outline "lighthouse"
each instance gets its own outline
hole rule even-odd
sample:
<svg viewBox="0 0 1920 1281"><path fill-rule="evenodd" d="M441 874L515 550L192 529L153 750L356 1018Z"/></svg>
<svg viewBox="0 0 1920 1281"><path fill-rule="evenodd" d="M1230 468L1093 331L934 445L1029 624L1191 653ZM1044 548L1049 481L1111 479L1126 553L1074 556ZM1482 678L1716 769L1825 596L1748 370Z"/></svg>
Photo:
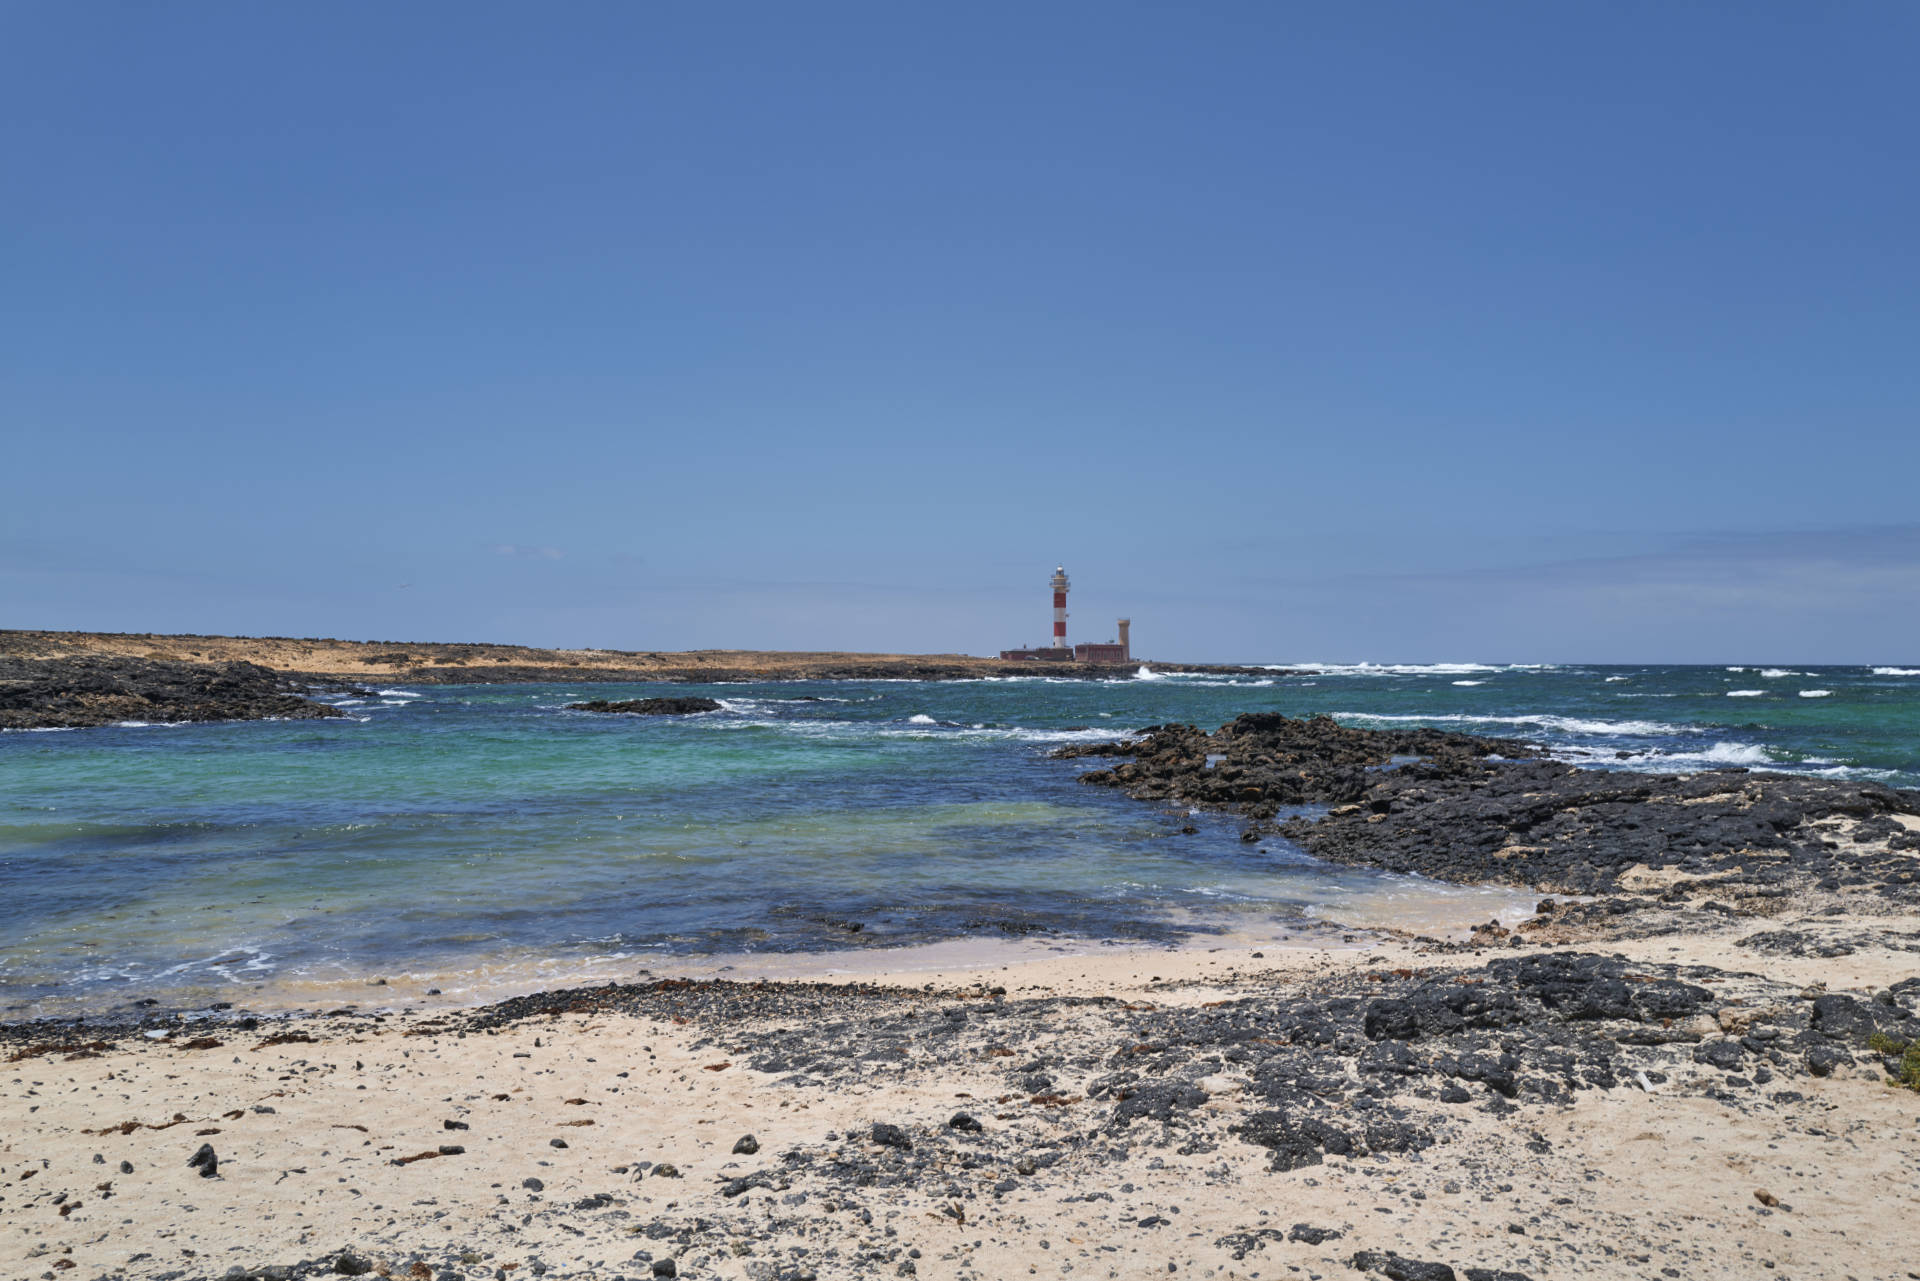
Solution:
<svg viewBox="0 0 1920 1281"><path fill-rule="evenodd" d="M1117 640L1105 643L1085 642L1077 646L1070 646L1067 637L1067 595L1071 583L1063 566L1057 566L1051 580L1053 614L1051 644L1046 647L1001 650L999 654L1000 660L1012 662L1124 663L1130 661L1129 619L1118 619Z"/></svg>
<svg viewBox="0 0 1920 1281"><path fill-rule="evenodd" d="M1063 567L1058 565L1050 583L1053 593L1053 612L1052 647L1057 650L1068 650L1066 601L1070 583Z"/></svg>

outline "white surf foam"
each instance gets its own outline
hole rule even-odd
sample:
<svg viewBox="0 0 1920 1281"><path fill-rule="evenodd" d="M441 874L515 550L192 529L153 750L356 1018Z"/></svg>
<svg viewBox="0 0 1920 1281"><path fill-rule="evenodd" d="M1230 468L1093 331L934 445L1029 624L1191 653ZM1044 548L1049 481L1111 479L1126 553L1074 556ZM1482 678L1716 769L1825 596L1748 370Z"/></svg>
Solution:
<svg viewBox="0 0 1920 1281"><path fill-rule="evenodd" d="M1467 675L1506 672L1554 670L1555 664L1518 664L1492 665L1477 663L1384 664L1365 662L1351 664L1308 662L1271 665L1271 670L1307 668L1320 675L1392 676L1430 676Z"/></svg>
<svg viewBox="0 0 1920 1281"><path fill-rule="evenodd" d="M1787 669L1770 668L1761 670L1758 674L1763 678L1774 679L1800 674Z"/></svg>
<svg viewBox="0 0 1920 1281"><path fill-rule="evenodd" d="M1629 681L1630 677L1614 675L1604 678L1604 683L1612 683Z"/></svg>
<svg viewBox="0 0 1920 1281"><path fill-rule="evenodd" d="M922 714L916 714L906 719L908 724L927 725L934 725L939 723L935 718Z"/></svg>
<svg viewBox="0 0 1920 1281"><path fill-rule="evenodd" d="M1732 766L1786 768L1771 757L1765 747L1755 744L1722 741L1698 752L1647 752L1627 755L1574 748L1554 753L1557 757L1574 761L1593 761L1652 772L1679 772L1703 767Z"/></svg>
<svg viewBox="0 0 1920 1281"><path fill-rule="evenodd" d="M1754 697L1763 696L1766 692L1765 690L1756 689L1752 690L1736 690L1728 691L1726 696L1738 698L1745 697Z"/></svg>
<svg viewBox="0 0 1920 1281"><path fill-rule="evenodd" d="M1821 698L1831 696L1832 691L1824 689L1799 690L1799 697L1806 698Z"/></svg>
<svg viewBox="0 0 1920 1281"><path fill-rule="evenodd" d="M1154 672L1143 663L1135 674L1135 680L1150 681L1164 679L1160 674Z"/></svg>
<svg viewBox="0 0 1920 1281"><path fill-rule="evenodd" d="M1871 668L1872 674L1877 676L1906 677L1920 676L1920 669L1885 666Z"/></svg>
<svg viewBox="0 0 1920 1281"><path fill-rule="evenodd" d="M1483 680L1458 680L1451 683L1457 687L1474 687L1483 685L1487 682Z"/></svg>
<svg viewBox="0 0 1920 1281"><path fill-rule="evenodd" d="M383 697L414 699L422 697L420 693L414 691L399 689L383 689L375 692Z"/></svg>
<svg viewBox="0 0 1920 1281"><path fill-rule="evenodd" d="M1661 735L1704 732L1700 728L1652 721L1632 720L1619 721L1597 720L1548 714L1503 716L1461 714L1428 716L1412 714L1392 714L1357 712L1336 712L1335 719L1342 721L1376 721L1393 723L1534 725L1549 730L1581 735Z"/></svg>

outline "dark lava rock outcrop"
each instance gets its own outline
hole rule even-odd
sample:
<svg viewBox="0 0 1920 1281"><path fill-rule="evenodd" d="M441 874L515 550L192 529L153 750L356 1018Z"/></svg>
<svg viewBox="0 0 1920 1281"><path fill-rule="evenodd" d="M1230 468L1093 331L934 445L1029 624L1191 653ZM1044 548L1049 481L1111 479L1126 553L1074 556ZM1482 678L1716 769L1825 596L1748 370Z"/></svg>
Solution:
<svg viewBox="0 0 1920 1281"><path fill-rule="evenodd" d="M1904 832L1890 814L1920 814L1920 795L1857 782L1723 771L1683 776L1579 769L1558 762L1530 761L1488 767L1476 778L1413 768L1384 776L1353 804L1317 821L1293 819L1280 830L1319 857L1468 882L1498 881L1582 894L1712 889L1725 898L1784 897L1809 877L1823 889L1874 888L1920 899L1920 860L1861 836ZM1851 840L1839 841L1825 824L1844 820Z"/></svg>
<svg viewBox="0 0 1920 1281"><path fill-rule="evenodd" d="M1499 882L1565 893L1682 897L1705 890L1736 900L1784 899L1799 886L1831 891L1860 889L1920 903L1920 838L1893 817L1920 814L1920 794L1868 783L1725 770L1679 775L1579 768L1547 759L1536 745L1423 729L1379 731L1342 727L1324 716L1300 721L1275 714L1244 715L1210 735L1190 725L1152 727L1137 740L1063 748L1056 757L1118 756L1124 763L1082 776L1086 783L1120 788L1133 797L1236 812L1254 820L1250 836L1278 833L1325 860L1470 883ZM1334 805L1324 817L1294 816L1274 825L1284 806Z"/></svg>
<svg viewBox="0 0 1920 1281"><path fill-rule="evenodd" d="M1138 739L1063 747L1053 754L1059 758L1102 756L1132 758L1112 768L1084 775L1082 782L1117 787L1138 799L1167 799L1200 806L1232 807L1255 818L1271 818L1284 806L1358 801L1379 778L1378 770L1399 758L1420 759L1428 770L1450 775L1479 776L1489 755L1519 758L1538 756L1540 749L1519 740L1490 739L1426 728L1374 731L1344 727L1324 716L1296 720L1277 713L1244 714L1211 735L1191 725L1150 726Z"/></svg>
<svg viewBox="0 0 1920 1281"><path fill-rule="evenodd" d="M567 705L569 709L604 713L642 715L686 715L721 710L721 704L713 699L702 697L653 697L649 698L618 701L595 700Z"/></svg>
<svg viewBox="0 0 1920 1281"><path fill-rule="evenodd" d="M285 678L264 667L245 662L210 664L108 656L36 659L0 656L0 729L93 727L124 721L177 722L341 717L344 712L301 698Z"/></svg>

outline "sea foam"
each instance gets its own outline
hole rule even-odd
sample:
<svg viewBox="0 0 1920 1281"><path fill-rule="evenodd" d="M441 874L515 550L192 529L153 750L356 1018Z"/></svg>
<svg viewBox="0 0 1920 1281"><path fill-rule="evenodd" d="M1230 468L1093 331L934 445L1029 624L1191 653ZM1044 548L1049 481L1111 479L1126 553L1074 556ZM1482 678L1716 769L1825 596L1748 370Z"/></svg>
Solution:
<svg viewBox="0 0 1920 1281"><path fill-rule="evenodd" d="M1442 715L1394 714L1359 712L1338 712L1333 715L1340 721L1373 721L1394 723L1530 725L1570 734L1646 736L1704 732L1698 727L1639 720L1608 721L1547 714L1503 716L1462 714Z"/></svg>

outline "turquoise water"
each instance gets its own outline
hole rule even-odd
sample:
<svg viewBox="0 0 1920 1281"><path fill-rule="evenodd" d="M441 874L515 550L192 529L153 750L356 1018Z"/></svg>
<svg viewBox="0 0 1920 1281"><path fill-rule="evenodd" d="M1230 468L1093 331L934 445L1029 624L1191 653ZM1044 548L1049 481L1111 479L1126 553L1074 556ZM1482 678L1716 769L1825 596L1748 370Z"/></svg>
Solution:
<svg viewBox="0 0 1920 1281"><path fill-rule="evenodd" d="M1920 668L1433 667L1333 668L1311 677L780 684L687 688L725 700L726 711L685 718L608 717L564 710L564 702L658 692L639 685L399 686L377 698L338 700L354 719L0 734L0 1015L101 1008L153 995L171 1003L365 981L371 975L549 974L574 962L884 947L952 937L1177 940L1203 931L1308 929L1327 921L1457 927L1517 909L1522 897L1322 866L1279 840L1245 845L1231 819L1173 813L1076 783L1087 762L1047 760L1050 748L1176 720L1214 726L1243 711L1327 712L1357 726L1422 723L1535 739L1587 765L1669 769L1746 765L1920 786Z"/></svg>

